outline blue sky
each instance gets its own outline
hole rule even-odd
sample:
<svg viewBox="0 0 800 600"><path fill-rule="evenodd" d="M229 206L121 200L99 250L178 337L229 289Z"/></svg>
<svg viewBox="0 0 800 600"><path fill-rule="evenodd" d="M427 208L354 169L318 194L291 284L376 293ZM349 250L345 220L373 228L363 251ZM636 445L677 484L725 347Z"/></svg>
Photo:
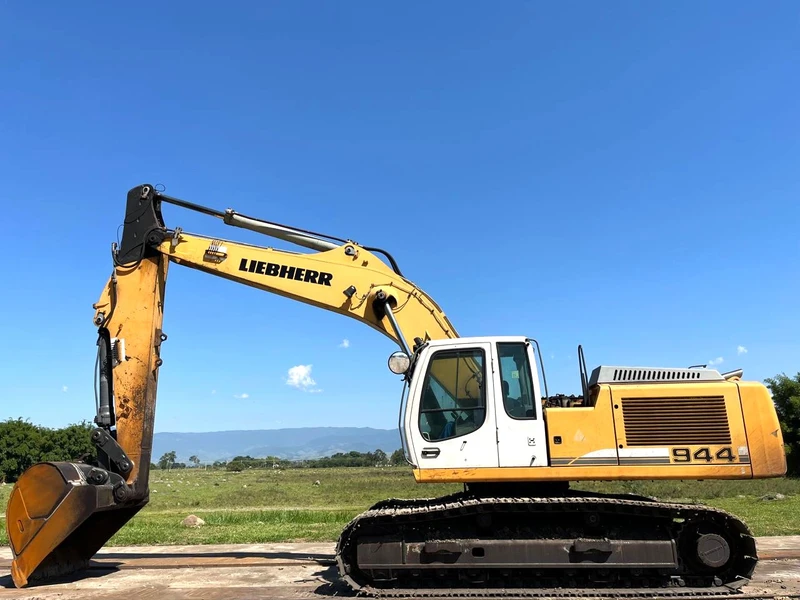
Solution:
<svg viewBox="0 0 800 600"><path fill-rule="evenodd" d="M392 251L405 273L438 301L462 335L525 334L541 340L551 392L579 390L576 345L583 342L589 363L682 366L720 359L720 370L744 367L748 379L800 371L798 206L800 10L795 3L642 2L489 3L137 2L133 4L4 2L0 7L0 169L3 243L0 366L0 419L20 416L51 427L93 417L94 334L91 309L111 269L109 250L123 216L126 190L142 182L162 183L173 196L353 239ZM385 366L392 342L355 321L174 266L168 284L157 432L332 425L393 427L402 386ZM269 240L169 206L164 215L170 227L262 244ZM289 368L309 365L320 394L287 385Z"/></svg>

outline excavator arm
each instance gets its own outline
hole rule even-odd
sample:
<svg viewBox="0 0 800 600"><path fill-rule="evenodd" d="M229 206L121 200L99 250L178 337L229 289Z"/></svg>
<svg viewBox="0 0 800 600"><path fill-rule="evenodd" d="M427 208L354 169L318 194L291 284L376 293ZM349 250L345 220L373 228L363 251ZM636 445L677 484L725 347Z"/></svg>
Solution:
<svg viewBox="0 0 800 600"><path fill-rule="evenodd" d="M38 463L25 472L16 484L9 501L6 523L13 556L12 577L19 588L36 579L46 580L85 568L93 555L147 503L161 345L167 338L162 326L169 263L175 263L357 319L396 341L407 352L429 340L457 337L457 333L437 304L424 292L401 275L395 261L387 254L391 267L378 258L376 249L240 215L231 210L223 213L158 193L152 185L141 185L129 191L121 246L113 248L114 270L95 306L94 324L98 327L97 427L91 437L98 450L98 464L68 463ZM161 212L161 202L169 202L223 219L228 224L257 231L313 250L308 253L298 253L194 235L165 227Z"/></svg>

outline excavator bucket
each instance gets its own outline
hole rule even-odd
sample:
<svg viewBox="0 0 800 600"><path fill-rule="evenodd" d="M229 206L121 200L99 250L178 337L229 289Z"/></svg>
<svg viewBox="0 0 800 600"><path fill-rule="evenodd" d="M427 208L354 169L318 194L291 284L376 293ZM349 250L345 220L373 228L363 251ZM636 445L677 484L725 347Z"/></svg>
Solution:
<svg viewBox="0 0 800 600"><path fill-rule="evenodd" d="M107 472L82 464L65 462L37 463L22 474L11 493L6 514L7 531L13 558L11 573L16 587L24 587L33 582L56 579L87 568L91 557L128 521L146 504L146 500L132 505L115 502L114 488L108 480Z"/></svg>

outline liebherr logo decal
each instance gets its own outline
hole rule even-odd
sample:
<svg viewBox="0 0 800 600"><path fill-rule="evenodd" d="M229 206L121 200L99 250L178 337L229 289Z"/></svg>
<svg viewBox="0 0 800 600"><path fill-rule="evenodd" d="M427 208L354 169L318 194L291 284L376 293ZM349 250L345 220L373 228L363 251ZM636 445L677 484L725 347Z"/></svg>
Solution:
<svg viewBox="0 0 800 600"><path fill-rule="evenodd" d="M333 278L333 274L329 273L283 265L273 263L242 258L239 267L240 271L293 280L322 285L331 286L331 282Z"/></svg>

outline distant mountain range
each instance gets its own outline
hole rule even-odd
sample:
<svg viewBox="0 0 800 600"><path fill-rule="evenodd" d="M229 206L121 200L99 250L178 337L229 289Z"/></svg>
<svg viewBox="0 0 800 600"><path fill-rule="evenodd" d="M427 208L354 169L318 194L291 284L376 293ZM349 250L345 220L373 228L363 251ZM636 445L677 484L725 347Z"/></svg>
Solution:
<svg viewBox="0 0 800 600"><path fill-rule="evenodd" d="M155 434L152 459L155 463L165 452L176 451L178 462L187 462L190 456L195 455L204 463L219 460L227 460L239 455L248 455L253 457L274 456L293 460L318 458L341 452L357 451L364 452L380 449L389 454L400 447L399 432L395 429L358 428L354 427L310 427L265 430L227 431L195 433L180 433L164 432Z"/></svg>

